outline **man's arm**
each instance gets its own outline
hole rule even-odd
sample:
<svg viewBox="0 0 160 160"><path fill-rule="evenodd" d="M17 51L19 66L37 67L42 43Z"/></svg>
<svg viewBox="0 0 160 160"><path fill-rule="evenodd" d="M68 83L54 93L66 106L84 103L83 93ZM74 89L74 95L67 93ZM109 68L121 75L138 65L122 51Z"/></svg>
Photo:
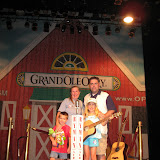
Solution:
<svg viewBox="0 0 160 160"><path fill-rule="evenodd" d="M108 96L108 98L106 100L106 106L108 111L104 114L100 114L100 118L103 118L108 117L108 118L112 116L113 113L117 111L114 103L111 97L112 96ZM107 121L106 122L107 124Z"/></svg>
<svg viewBox="0 0 160 160"><path fill-rule="evenodd" d="M108 96L108 98L106 100L106 104L108 111L105 115L105 117L111 117L113 113L117 111L114 103L111 97L112 96Z"/></svg>

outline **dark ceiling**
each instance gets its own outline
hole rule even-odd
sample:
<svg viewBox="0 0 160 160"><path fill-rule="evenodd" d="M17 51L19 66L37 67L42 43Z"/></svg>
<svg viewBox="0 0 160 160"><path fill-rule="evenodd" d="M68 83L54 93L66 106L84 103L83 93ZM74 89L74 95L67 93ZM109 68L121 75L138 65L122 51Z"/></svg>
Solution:
<svg viewBox="0 0 160 160"><path fill-rule="evenodd" d="M16 10L27 10L31 11L44 10L51 10L52 12L57 11L63 12L72 11L76 11L81 13L85 12L100 13L114 14L116 15L123 14L129 11L133 13L138 17L141 17L142 19L146 19L148 13L153 4L151 0L20 0L16 0L12 1L8 0L2 0L0 4L0 11L4 8L10 8ZM121 5L115 5L115 1L118 2L122 2Z"/></svg>

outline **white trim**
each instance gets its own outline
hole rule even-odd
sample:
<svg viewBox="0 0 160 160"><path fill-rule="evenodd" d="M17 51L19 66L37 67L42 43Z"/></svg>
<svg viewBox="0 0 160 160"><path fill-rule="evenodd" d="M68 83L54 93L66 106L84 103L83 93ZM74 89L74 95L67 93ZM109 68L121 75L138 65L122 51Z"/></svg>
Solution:
<svg viewBox="0 0 160 160"><path fill-rule="evenodd" d="M140 84L140 83L136 78L126 66L117 56L114 52L101 37L102 36L97 35L93 36L92 31L92 27L89 27L89 31L90 33L96 40L106 52L116 64L122 71L133 84L139 91L145 91L145 85Z"/></svg>
<svg viewBox="0 0 160 160"><path fill-rule="evenodd" d="M59 101L61 100L57 101L59 100L41 100L33 99L29 99L29 101L34 102L44 102L53 103L51 102L57 103L61 103L62 101L63 100Z"/></svg>
<svg viewBox="0 0 160 160"><path fill-rule="evenodd" d="M16 101L3 101L2 110L1 117L0 130L8 130L8 126L4 126L5 115L6 117L7 115L7 121L11 116L13 119L13 126L15 126L16 111L16 107L17 103ZM9 104L13 104L12 112L12 116L10 112L11 110L9 108ZM6 116L5 114L6 111Z"/></svg>
<svg viewBox="0 0 160 160"><path fill-rule="evenodd" d="M33 102L32 106L31 117L31 126L36 128L39 129L46 131L49 129L47 128L54 126L56 122L55 115L56 117L56 112L57 108L56 103L52 104L48 109L47 112L44 112L42 105L37 105ZM48 157L49 157L49 153L47 149L47 145L49 142L50 141L48 137L45 141L43 140L42 139L40 133L32 130L30 130L30 138L29 155L29 159L31 159L38 160L41 155L43 152L43 150ZM41 147L36 155L36 149L37 145L36 143L37 139L40 142L41 146ZM48 119L47 115L51 112L53 108L53 117L52 122ZM46 120L48 124L49 127L42 127L40 125L44 122L42 121ZM40 121L38 121L38 110L40 109L42 116Z"/></svg>
<svg viewBox="0 0 160 160"><path fill-rule="evenodd" d="M55 28L55 24L54 24L50 27L50 31L48 32L42 32L42 34L41 34L37 37L26 47L9 63L0 73L0 80L8 74L21 60L38 44L48 35L49 35L51 31Z"/></svg>

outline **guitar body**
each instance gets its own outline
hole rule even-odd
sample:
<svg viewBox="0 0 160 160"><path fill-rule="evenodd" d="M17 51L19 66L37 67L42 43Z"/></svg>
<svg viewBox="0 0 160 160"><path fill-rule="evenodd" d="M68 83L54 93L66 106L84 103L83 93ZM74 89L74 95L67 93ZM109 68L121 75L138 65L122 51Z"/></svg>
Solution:
<svg viewBox="0 0 160 160"><path fill-rule="evenodd" d="M90 120L88 120L84 122L84 126L83 137L83 141L84 141L90 136L96 133L96 131L95 127L90 128L86 128L90 125L94 123Z"/></svg>
<svg viewBox="0 0 160 160"><path fill-rule="evenodd" d="M104 119L100 120L99 121L94 123L90 120L88 120L84 122L83 137L83 141L84 141L90 136L96 133L96 128L95 127L99 124L100 124L105 121L109 119L109 117L105 117ZM114 113L111 117L112 118L116 117L116 118L122 115L122 112L116 112L118 113Z"/></svg>
<svg viewBox="0 0 160 160"><path fill-rule="evenodd" d="M108 156L107 160L117 160L115 159L120 160L127 160L126 153L125 154L126 150L126 144L123 142L119 142L119 146L117 150L117 146L118 142L114 142L116 143L113 143L110 155Z"/></svg>

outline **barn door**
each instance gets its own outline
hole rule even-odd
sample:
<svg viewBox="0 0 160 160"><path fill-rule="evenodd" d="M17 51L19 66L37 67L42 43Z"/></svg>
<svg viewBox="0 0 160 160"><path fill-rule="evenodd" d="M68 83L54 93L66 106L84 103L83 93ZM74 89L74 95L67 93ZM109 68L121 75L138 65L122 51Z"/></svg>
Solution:
<svg viewBox="0 0 160 160"><path fill-rule="evenodd" d="M58 103L54 103L46 105L47 104L38 104L34 103L32 106L31 121L31 126L41 130L48 131L48 128L53 127L55 124L57 108ZM47 134L41 133L36 131L30 130L30 134L29 153L29 159L32 160L32 159L36 160L40 160L49 159L49 156L51 148L51 143Z"/></svg>

